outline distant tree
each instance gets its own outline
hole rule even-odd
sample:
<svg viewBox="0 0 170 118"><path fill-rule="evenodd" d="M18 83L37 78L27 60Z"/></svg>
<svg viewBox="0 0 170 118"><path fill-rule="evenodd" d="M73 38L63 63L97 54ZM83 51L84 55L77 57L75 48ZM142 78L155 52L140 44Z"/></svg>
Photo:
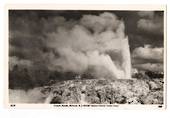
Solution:
<svg viewBox="0 0 170 118"><path fill-rule="evenodd" d="M9 88L12 89L16 88L17 86L19 75L19 67L16 63L16 66L15 64L12 70L9 70Z"/></svg>
<svg viewBox="0 0 170 118"><path fill-rule="evenodd" d="M16 64L10 72L9 70L9 88L14 89L22 89L27 90L34 87L32 80L31 82L31 77L28 72L28 69L26 68L21 68L17 65Z"/></svg>
<svg viewBox="0 0 170 118"><path fill-rule="evenodd" d="M164 75L159 72L146 71L145 74L151 78L152 79L159 78L163 78Z"/></svg>
<svg viewBox="0 0 170 118"><path fill-rule="evenodd" d="M132 75L133 78L142 79L150 79L150 77L144 73L141 73L139 72Z"/></svg>
<svg viewBox="0 0 170 118"><path fill-rule="evenodd" d="M34 87L34 85L32 81L31 76L30 76L27 68L24 68L22 71L21 79L23 79L21 81L24 89L27 90Z"/></svg>

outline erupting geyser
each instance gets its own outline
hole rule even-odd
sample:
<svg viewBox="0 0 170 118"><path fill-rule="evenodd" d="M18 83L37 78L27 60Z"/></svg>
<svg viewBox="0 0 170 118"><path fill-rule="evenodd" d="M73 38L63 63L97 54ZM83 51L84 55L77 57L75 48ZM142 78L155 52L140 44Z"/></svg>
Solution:
<svg viewBox="0 0 170 118"><path fill-rule="evenodd" d="M31 26L37 24L37 20L30 20L26 17L20 17L16 20L22 28L17 29L16 32L21 32L20 34L16 33L20 37L26 36L26 38L17 38L21 44L27 44L23 50L17 49L17 53L29 59L20 59L16 56L10 56L10 68L15 65L23 66L24 65L31 70L40 70L43 68L47 69L50 72L57 72L62 73L69 72L80 75L86 73L93 76L93 79L99 79L103 78L108 79L131 79L131 62L129 46L128 39L124 32L125 28L124 22L112 13L105 12L99 15L89 15L85 14L79 19L74 19L70 20L65 18L61 16L57 16L46 18L41 18L38 22L38 26L42 26L41 29L35 29L39 27ZM43 95L40 88L36 88L28 91L20 90L10 90L10 101L28 103L37 103L42 102ZM45 103L50 103L53 97L53 93L50 93L45 100ZM81 93L81 100L80 102L84 103L85 95ZM64 79L60 76L58 76L54 79ZM9 50L13 50L14 47L11 46ZM40 33L36 34L35 32L40 30ZM41 76L39 78L35 77L38 80ZM26 29L22 31L21 29ZM69 74L67 78L69 79ZM91 79L87 77L86 79Z"/></svg>
<svg viewBox="0 0 170 118"><path fill-rule="evenodd" d="M9 104L26 103L31 104L35 103L54 104L67 104L71 105L82 104L104 104L158 104L163 105L164 82L163 73L154 75L148 70L156 70L152 69L160 65L162 66L158 70L162 69L163 57L164 48L157 44L156 42L152 45L149 40L142 43L137 41L146 34L151 33L152 30L162 34L160 30L162 26L160 22L163 16L158 11L154 12L154 11L143 13L143 11L133 11L132 15L129 11L114 11L108 10L108 12L99 10L86 11L82 10L77 11L63 10L9 10L9 37L9 79L8 83L9 91ZM122 18L126 18L126 25L130 26L134 19L129 18L129 13L131 18L133 16L139 18L134 20L135 24L132 29L136 28L143 31L143 34L138 35L138 31L130 32L133 37L140 36L131 46L136 48L132 50L133 52L132 56L134 65L134 68L146 72L140 80L135 77L136 79L131 80L131 62L130 47L128 38L128 34L125 33L125 24ZM144 27L147 22L139 22L149 20L151 25L149 30ZM121 18L116 16L114 13L118 14ZM152 18L148 17L152 12ZM154 18L158 18L158 23ZM141 47L140 45L146 45L145 47ZM136 42L139 47L136 47ZM132 43L134 42L132 37ZM159 39L158 42L162 42Z"/></svg>
<svg viewBox="0 0 170 118"><path fill-rule="evenodd" d="M71 20L67 20L61 16L50 17L46 19L41 19L40 24L43 28L41 28L41 36L42 36L40 42L37 38L36 42L33 37L27 41L30 47L25 49L25 52L21 52L21 55L24 55L29 58L30 63L27 63L27 65L33 65L31 67L39 68L43 67L48 68L49 71L67 72L71 72L80 74L85 73L90 71L96 78L105 77L103 78L124 79L131 79L131 63L128 39L124 32L125 28L124 22L118 18L114 13L105 12L99 15L84 15L79 19ZM22 61L18 59L14 56L10 58L10 65L20 65L29 61ZM30 35L31 29L25 28L23 23L23 29L28 29L22 34L26 34ZM31 21L31 24L36 24L37 21ZM24 19L25 22L30 22L28 19ZM36 35L35 38L40 37ZM32 34L31 37L33 36L36 34ZM40 45L37 44L38 40ZM37 54L39 58L37 60Z"/></svg>
<svg viewBox="0 0 170 118"><path fill-rule="evenodd" d="M128 38L125 38L123 42L124 44L123 48L122 49L122 58L123 62L122 65L124 69L124 78L127 79L131 79L131 60L130 51L129 47Z"/></svg>
<svg viewBox="0 0 170 118"><path fill-rule="evenodd" d="M108 77L119 79L131 79L131 63L129 47L128 41L128 37L125 36L124 29L125 29L123 21L118 19L114 14L106 12L98 16L94 15L83 15L78 23L70 26L69 27L62 24L63 26L57 28L56 32L48 33L47 35L48 39L48 43L47 43L49 47L54 49L60 57L56 57L54 53L52 53L48 56L50 64L48 65L49 69L61 71L69 71L77 73L82 73L87 71L90 67L96 77Z"/></svg>

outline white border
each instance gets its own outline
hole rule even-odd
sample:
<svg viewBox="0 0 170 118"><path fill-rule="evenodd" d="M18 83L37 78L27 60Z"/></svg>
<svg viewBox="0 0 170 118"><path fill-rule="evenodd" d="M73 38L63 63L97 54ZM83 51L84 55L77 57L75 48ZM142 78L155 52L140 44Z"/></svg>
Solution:
<svg viewBox="0 0 170 118"><path fill-rule="evenodd" d="M138 4L128 4L124 5L120 4L113 5L101 4L103 5L99 4L88 4L84 5L80 4L18 4L20 5L16 4L7 4L5 7L8 9L26 9L33 10L31 9L38 10L131 10L129 11L138 10L144 10L142 11L148 10L146 11L153 10L166 10L166 5L164 4L159 5L151 4L144 5Z"/></svg>
<svg viewBox="0 0 170 118"><path fill-rule="evenodd" d="M9 32L8 25L8 10L10 9L25 10L63 10L122 10L135 11L133 10L139 11L143 11L148 10L146 11L160 10L164 11L164 53L164 73L165 77L164 78L165 84L167 83L166 70L166 43L167 45L166 38L166 6L164 5L152 5L154 4L142 5L137 4L135 5L112 5L88 5L76 4L71 5L67 4L63 5L64 4L45 4L47 5L41 4L36 5L34 4L28 4L30 5L24 4L19 4L21 5L13 4L9 4L5 6L5 29L5 53L6 51L4 58L5 56L5 65L8 65L8 42L8 30ZM164 103L162 108L158 108L159 105L120 105L119 103L118 107L114 105L111 106L113 107L109 107L107 108L120 109L165 109L166 107L167 102L166 95L167 87L168 86L164 85ZM57 108L56 105L50 104L15 104L15 108ZM11 108L11 104L9 104L9 100L8 87L8 78L8 66L5 66L5 71L6 79L5 84L5 97L4 99L5 105L7 108ZM90 108L92 108L92 106L94 105L90 104ZM108 104L103 107L104 108L106 108ZM61 106L61 107L65 108L62 106ZM102 107L98 107L99 108L101 108ZM103 105L98 105L101 106ZM97 106L95 107L96 108L97 108Z"/></svg>

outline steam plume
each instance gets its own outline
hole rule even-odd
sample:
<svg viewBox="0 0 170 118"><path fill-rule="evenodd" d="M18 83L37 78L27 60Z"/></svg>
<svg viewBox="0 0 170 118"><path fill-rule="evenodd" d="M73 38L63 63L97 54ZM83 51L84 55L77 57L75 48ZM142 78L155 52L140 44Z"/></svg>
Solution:
<svg viewBox="0 0 170 118"><path fill-rule="evenodd" d="M109 75L113 78L120 79L129 79L131 76L131 64L129 48L128 39L125 35L124 31L125 27L123 21L118 19L117 16L112 13L105 12L99 15L84 15L78 20L66 20L63 16L58 16L50 18L41 18L39 21L35 20L30 20L26 17L18 18L17 22L24 20L29 25L21 24L24 22L20 22L20 28L16 29L10 33L10 37L21 37L19 38L14 38L15 44L20 46L20 48L25 48L19 50L13 45L12 47L16 49L17 53L16 54L24 55L25 60L28 60L36 66L41 64L46 66L50 70L55 70L63 72L71 71L72 72L81 73L79 74L86 72L90 67L95 73L95 75L104 77ZM41 32L37 34L31 30L41 30ZM40 25L42 29L36 29L36 24ZM26 46L21 46L26 43L24 42L28 42ZM46 51L43 51L45 47ZM37 56L39 57L37 60ZM21 35L26 34L23 36Z"/></svg>
<svg viewBox="0 0 170 118"><path fill-rule="evenodd" d="M57 69L60 67L61 71L68 71L81 72L79 73L86 71L89 67L93 67L93 68L97 73L101 72L97 72L98 68L102 67L108 71L106 75L103 72L103 76L107 75L108 73L113 77L120 79L121 78L130 78L130 70L131 68L129 47L128 43L128 39L129 38L125 37L124 30L124 26L123 21L117 19L117 18L114 14L108 13L104 13L99 16L89 15L85 15L80 19L80 23L74 26L70 29L67 29L64 27L57 28L57 32L50 33L47 35L50 40L48 44L48 46L55 49L55 53L56 51L60 56L61 57L57 58L52 54L50 59L51 65L48 67L51 69ZM112 51L113 55L118 52L121 56L121 58L117 60L111 59L110 55L106 54L107 51ZM123 61L121 63L117 62L119 60Z"/></svg>

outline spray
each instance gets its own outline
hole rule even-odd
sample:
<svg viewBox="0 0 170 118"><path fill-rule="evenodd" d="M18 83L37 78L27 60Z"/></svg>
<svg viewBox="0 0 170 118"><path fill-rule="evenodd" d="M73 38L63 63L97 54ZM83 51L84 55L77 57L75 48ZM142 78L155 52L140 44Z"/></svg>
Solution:
<svg viewBox="0 0 170 118"><path fill-rule="evenodd" d="M123 63L122 64L124 71L124 78L127 79L131 79L131 59L129 45L128 41L128 37L126 37L123 41L122 46L123 44L122 49L122 57Z"/></svg>

